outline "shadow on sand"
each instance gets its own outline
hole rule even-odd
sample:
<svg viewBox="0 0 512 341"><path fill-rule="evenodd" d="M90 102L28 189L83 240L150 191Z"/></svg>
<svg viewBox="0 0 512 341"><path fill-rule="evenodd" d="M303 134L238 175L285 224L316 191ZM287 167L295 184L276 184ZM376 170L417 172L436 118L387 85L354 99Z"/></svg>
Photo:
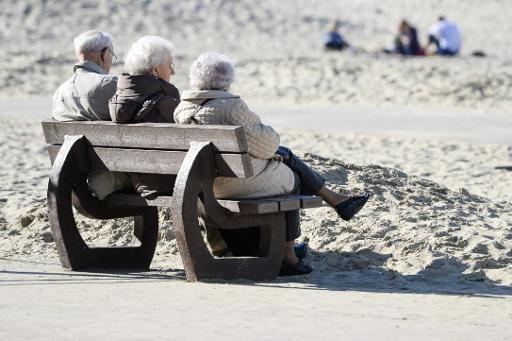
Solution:
<svg viewBox="0 0 512 341"><path fill-rule="evenodd" d="M390 255L376 253L372 251L365 250L356 252L324 252L312 251L305 260L311 263L315 270L312 274L305 276L279 277L274 281L256 282L240 280L230 284L272 287L286 289L345 291L353 291L383 293L456 295L496 297L512 295L512 287L499 284L487 278L482 271L464 272L468 269L468 265L452 260L440 260L413 275L405 275L389 269L384 266ZM171 280L186 281L184 269L153 269L149 270L125 269L106 269L77 272L63 270L56 264L42 268L40 264L26 264L22 267L16 266L16 261L4 265L0 271L0 286L36 285L86 283L115 283L139 281L166 281ZM224 281L208 281L218 283L228 283Z"/></svg>

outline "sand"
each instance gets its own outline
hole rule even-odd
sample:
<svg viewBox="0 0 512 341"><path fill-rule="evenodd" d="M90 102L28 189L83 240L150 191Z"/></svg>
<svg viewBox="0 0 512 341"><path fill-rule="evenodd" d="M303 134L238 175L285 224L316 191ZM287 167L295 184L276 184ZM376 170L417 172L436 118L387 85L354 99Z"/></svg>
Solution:
<svg viewBox="0 0 512 341"><path fill-rule="evenodd" d="M391 339L506 339L510 334L512 279L512 173L493 169L497 165L512 165L512 121L510 117L512 70L509 33L511 4L497 0L482 2L463 0L429 2L407 1L310 2L306 1L149 1L143 2L67 1L12 1L2 7L1 17L0 122L0 313L5 317L0 324L1 338L46 338L57 333L61 320L69 324L59 338L68 336L122 338L162 338L233 338L263 339L304 337L334 339ZM75 34L90 28L105 29L113 35L120 59L134 37L156 33L173 41L177 47L175 84L182 90L187 89L187 68L198 54L210 49L231 55L237 64L237 79L233 91L240 94L264 120L278 129L283 143L298 153L338 191L370 190L374 195L366 208L350 222L341 221L328 206L302 212L302 238L312 249L306 260L316 269L311 275L263 283L205 284L186 283L167 208L160 211L161 230L151 273L76 273L62 272L48 222L46 188L50 166L39 121L48 115L51 93L71 73L74 60L71 41ZM423 41L426 28L441 12L459 23L465 38L462 53L458 58L404 58L385 55L379 51L391 42L395 24L402 16L417 24ZM101 221L78 217L80 230L90 245L133 245L131 220ZM329 19L341 19L341 32L357 47L342 53L327 53L320 47L320 37ZM470 56L475 49L487 52L485 59ZM122 61L118 61L111 72L122 73ZM231 325L218 316L228 316ZM99 322L110 321L110 328Z"/></svg>
<svg viewBox="0 0 512 341"><path fill-rule="evenodd" d="M477 145L381 137L286 132L282 134L283 143L290 146L298 152L308 149L311 153L302 154L303 159L326 178L332 189L339 191L370 191L375 194L365 209L353 220L347 223L339 219L333 210L327 207L304 211L302 218L303 240L309 242L313 251L307 260L317 269L310 277L311 281L335 283L348 281L365 286L370 279L378 287L404 287L415 290L429 283L438 291L507 291L512 283L512 213L510 209L511 197L507 189L511 181L510 173L496 170L489 166L489 160L508 160L507 146L493 145ZM2 122L5 141L17 141L1 145L0 152L4 164L1 177L6 184L0 191L2 226L0 248L6 258L38 261L42 258L57 261L55 248L49 227L45 195L49 163L38 122L10 120ZM130 219L115 221L102 221L83 219L79 225L87 242L96 245L130 245L134 243ZM167 210L161 210L161 238L153 265L157 269L182 268ZM20 152L15 149L21 143L25 147Z"/></svg>
<svg viewBox="0 0 512 341"><path fill-rule="evenodd" d="M313 286L301 283L251 283L221 284L183 283L179 274L171 272L119 273L75 273L63 272L55 266L0 262L0 280L3 284L0 293L2 320L0 334L4 339L106 339L123 340L168 339L193 340L206 338L216 340L258 340L293 339L362 340L374 339L393 340L410 340L412 335L417 340L482 340L507 340L512 332L509 321L512 313L511 297L478 295L472 296L412 294L402 290L390 291L375 289L341 289Z"/></svg>

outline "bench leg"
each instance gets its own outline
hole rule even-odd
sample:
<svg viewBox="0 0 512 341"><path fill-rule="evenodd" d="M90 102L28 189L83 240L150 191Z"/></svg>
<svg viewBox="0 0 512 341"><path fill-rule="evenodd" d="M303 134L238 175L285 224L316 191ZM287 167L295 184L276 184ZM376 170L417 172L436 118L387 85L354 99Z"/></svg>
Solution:
<svg viewBox="0 0 512 341"><path fill-rule="evenodd" d="M52 232L57 248L62 266L67 269L74 270L90 268L149 268L156 246L158 230L158 213L156 207L107 209L102 207L99 201L91 196L87 188L86 179L89 167L83 136L66 136L64 143L57 156L51 172L48 188L48 200L50 223ZM135 216L135 235L141 242L140 247L130 247L98 248L88 247L82 238L76 225L73 212L73 201L78 205L76 209L94 217L103 219Z"/></svg>
<svg viewBox="0 0 512 341"><path fill-rule="evenodd" d="M206 279L240 279L263 280L274 279L277 275L284 256L285 244L285 222L283 213L277 213L260 216L256 215L243 217L230 216L226 211L213 204L213 182L215 173L212 149L210 143L193 143L182 164L176 180L173 198L173 225L188 281L196 281ZM207 249L200 230L198 212L198 197L205 203L206 214L211 217L213 221L222 222L219 226L223 228L240 228L252 226L260 226L260 247L257 253L263 257L248 257L214 258Z"/></svg>

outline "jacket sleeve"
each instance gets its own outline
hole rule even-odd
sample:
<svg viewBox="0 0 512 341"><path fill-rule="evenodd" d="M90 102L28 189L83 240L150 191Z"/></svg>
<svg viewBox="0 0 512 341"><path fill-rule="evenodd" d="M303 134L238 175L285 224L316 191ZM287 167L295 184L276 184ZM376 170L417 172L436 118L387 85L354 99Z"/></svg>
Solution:
<svg viewBox="0 0 512 341"><path fill-rule="evenodd" d="M239 125L243 127L248 146L248 152L254 157L261 159L269 159L273 157L280 143L280 138L276 131L271 127L263 124L258 116L252 112L244 101L240 99L232 108L230 115L230 123L234 125Z"/></svg>
<svg viewBox="0 0 512 341"><path fill-rule="evenodd" d="M112 122L121 124L130 122L133 118L133 112L126 110L127 106L122 104L126 104L116 93L108 102L109 111Z"/></svg>

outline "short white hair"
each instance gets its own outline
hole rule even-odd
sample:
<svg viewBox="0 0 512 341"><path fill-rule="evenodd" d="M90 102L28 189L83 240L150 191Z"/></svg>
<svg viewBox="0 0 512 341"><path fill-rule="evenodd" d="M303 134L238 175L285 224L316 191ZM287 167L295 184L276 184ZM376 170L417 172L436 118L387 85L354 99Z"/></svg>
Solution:
<svg viewBox="0 0 512 341"><path fill-rule="evenodd" d="M191 87L196 90L228 90L235 77L235 67L231 59L225 55L213 52L207 52L200 55L193 63L190 69L189 78Z"/></svg>
<svg viewBox="0 0 512 341"><path fill-rule="evenodd" d="M169 41L159 36L144 36L137 40L128 51L125 57L125 70L128 74L133 75L151 74L154 67L166 63L168 59L173 59L174 49L175 51L174 45Z"/></svg>
<svg viewBox="0 0 512 341"><path fill-rule="evenodd" d="M80 57L81 54L91 52L100 52L105 49L109 47L113 51L113 46L112 37L107 33L102 31L96 30L90 30L85 32L84 32L74 38L74 46L77 57Z"/></svg>

